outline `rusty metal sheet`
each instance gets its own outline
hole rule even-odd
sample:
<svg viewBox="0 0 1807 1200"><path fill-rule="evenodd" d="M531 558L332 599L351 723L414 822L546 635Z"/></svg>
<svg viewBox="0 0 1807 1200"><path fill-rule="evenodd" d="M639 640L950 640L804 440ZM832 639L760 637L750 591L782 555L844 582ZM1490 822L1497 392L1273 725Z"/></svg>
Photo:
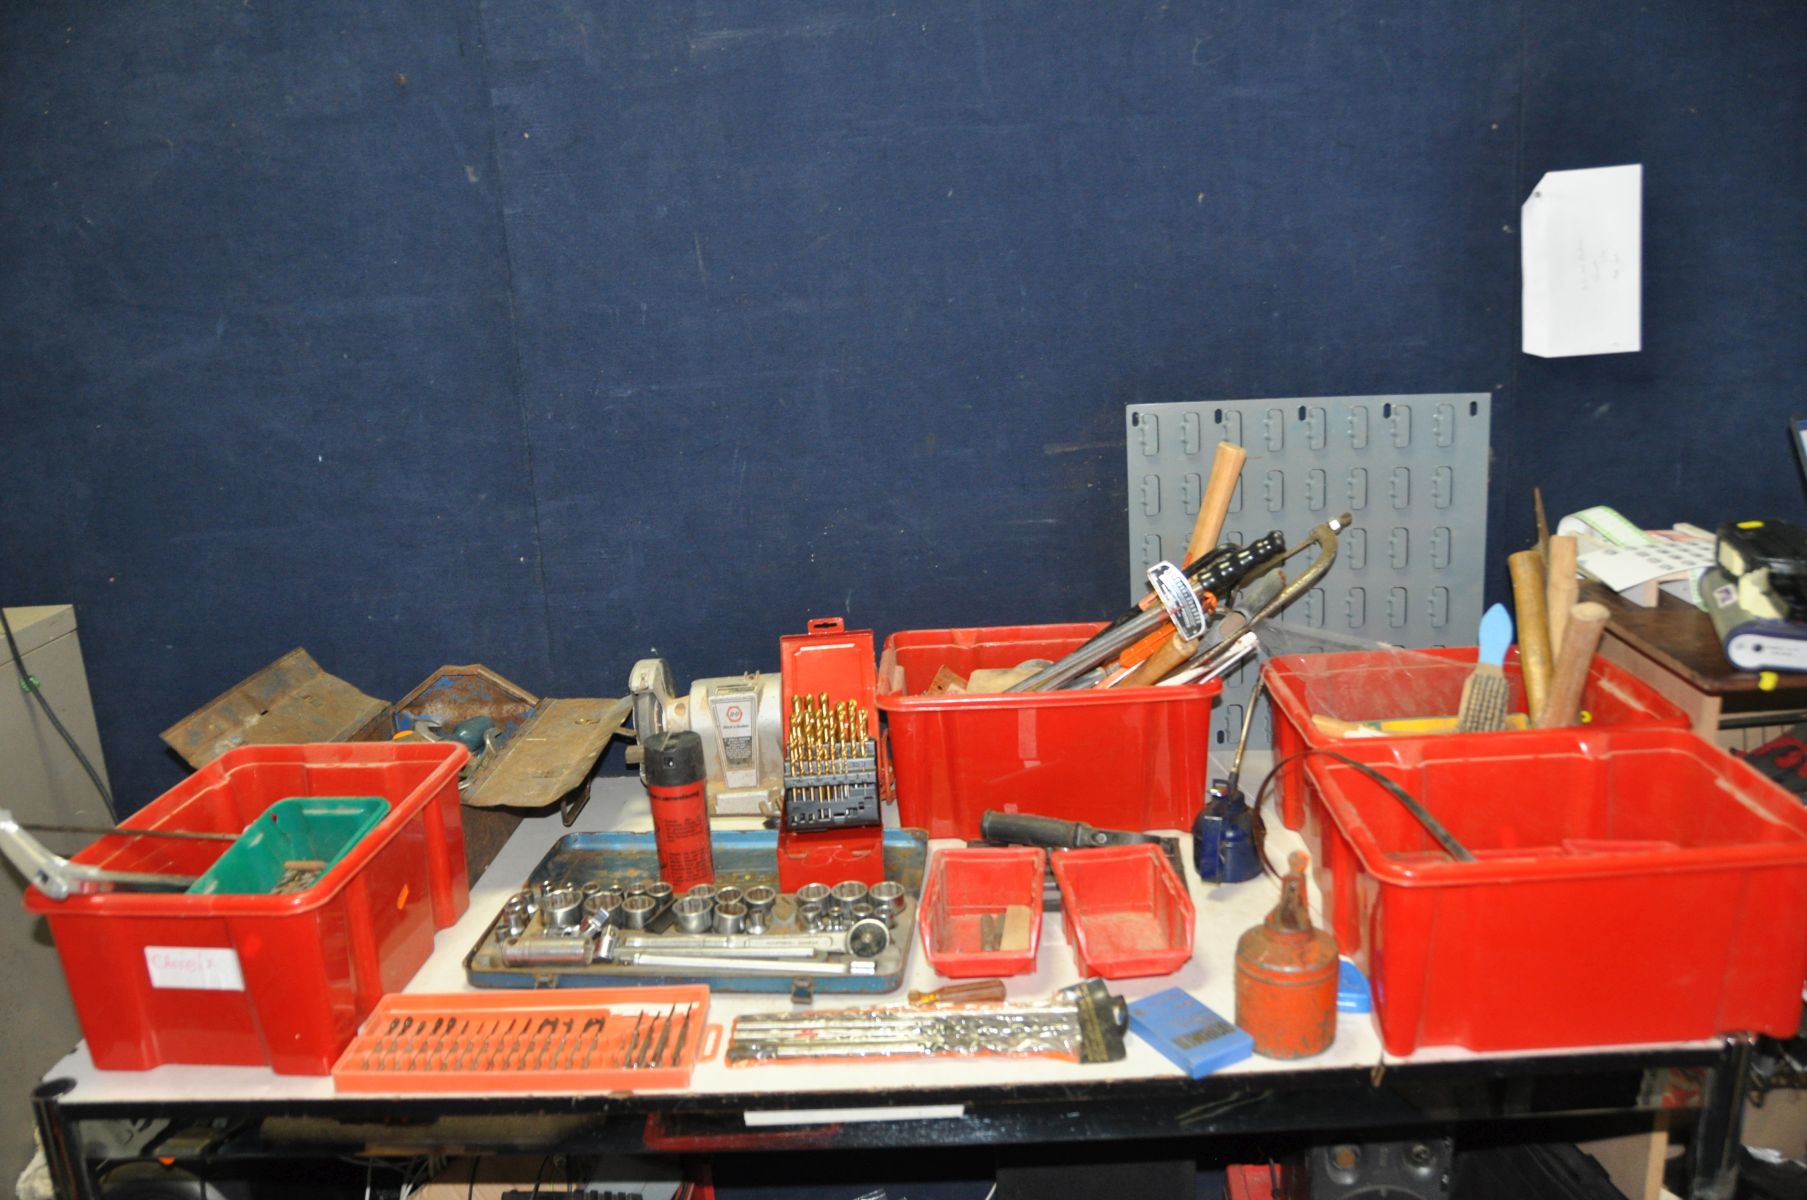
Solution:
<svg viewBox="0 0 1807 1200"><path fill-rule="evenodd" d="M554 699L542 701L536 711L480 764L462 798L467 806L536 808L552 804L585 781L610 740L628 718L632 704L630 697L615 699Z"/></svg>
<svg viewBox="0 0 1807 1200"><path fill-rule="evenodd" d="M382 701L366 695L347 682L324 671L304 648L295 648L162 732L161 739L192 766L202 767L226 751L242 745L276 745L347 740L388 708Z"/></svg>
<svg viewBox="0 0 1807 1200"><path fill-rule="evenodd" d="M513 733L541 703L539 697L481 664L442 666L395 704L384 709L352 736L351 741L387 740L410 726L413 719L430 718L447 730L463 721L476 716L488 716L496 722L498 734L505 737ZM396 714L404 714L404 720L398 726Z"/></svg>

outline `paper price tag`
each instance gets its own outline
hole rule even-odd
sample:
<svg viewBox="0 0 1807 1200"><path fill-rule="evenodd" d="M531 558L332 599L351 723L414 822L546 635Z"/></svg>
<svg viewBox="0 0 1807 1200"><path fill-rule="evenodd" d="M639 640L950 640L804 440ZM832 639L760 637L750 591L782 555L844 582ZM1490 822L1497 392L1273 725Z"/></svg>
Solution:
<svg viewBox="0 0 1807 1200"><path fill-rule="evenodd" d="M244 991L245 987L239 958L233 949L224 948L147 946L144 952L152 986L161 989Z"/></svg>
<svg viewBox="0 0 1807 1200"><path fill-rule="evenodd" d="M1207 618L1197 595L1192 589L1185 574L1171 562L1161 560L1147 571L1148 580L1180 635L1187 640L1195 640L1203 634L1206 628Z"/></svg>

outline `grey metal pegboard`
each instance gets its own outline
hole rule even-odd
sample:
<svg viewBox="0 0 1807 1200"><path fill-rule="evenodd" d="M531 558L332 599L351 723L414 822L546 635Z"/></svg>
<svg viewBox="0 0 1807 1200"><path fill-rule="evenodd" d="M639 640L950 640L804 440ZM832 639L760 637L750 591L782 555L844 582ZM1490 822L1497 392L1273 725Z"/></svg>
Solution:
<svg viewBox="0 0 1807 1200"><path fill-rule="evenodd" d="M1249 453L1225 523L1224 538L1240 544L1276 528L1294 543L1313 526L1346 510L1355 523L1342 537L1338 559L1325 581L1286 612L1287 635L1318 636L1329 648L1346 638L1412 647L1473 644L1479 622L1483 592L1491 395L1483 393L1299 398L1135 405L1126 408L1131 599L1146 592L1145 572L1155 561L1183 557L1218 441L1241 444ZM1229 675L1213 719L1213 747L1232 746L1259 666L1250 663ZM1251 732L1252 745L1267 747L1272 722L1264 708Z"/></svg>

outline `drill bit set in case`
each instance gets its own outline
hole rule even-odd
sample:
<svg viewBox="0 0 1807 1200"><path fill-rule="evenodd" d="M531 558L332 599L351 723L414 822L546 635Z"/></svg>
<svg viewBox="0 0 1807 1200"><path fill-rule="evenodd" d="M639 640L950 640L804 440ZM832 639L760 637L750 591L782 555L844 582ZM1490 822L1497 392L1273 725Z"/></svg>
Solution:
<svg viewBox="0 0 1807 1200"><path fill-rule="evenodd" d="M336 1090L344 1092L455 1092L608 1091L686 1087L697 1062L715 1056L722 1028L708 1024L709 988L698 985L655 988L496 995L395 995L384 998L331 1070Z"/></svg>

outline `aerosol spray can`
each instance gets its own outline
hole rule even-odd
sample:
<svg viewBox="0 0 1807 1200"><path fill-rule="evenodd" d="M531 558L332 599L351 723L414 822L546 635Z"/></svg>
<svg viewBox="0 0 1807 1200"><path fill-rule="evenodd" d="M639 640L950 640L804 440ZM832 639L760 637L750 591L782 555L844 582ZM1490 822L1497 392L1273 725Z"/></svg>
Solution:
<svg viewBox="0 0 1807 1200"><path fill-rule="evenodd" d="M704 753L700 736L691 731L656 733L645 740L645 777L651 805L661 877L679 894L698 884L712 883L714 877L705 781Z"/></svg>

